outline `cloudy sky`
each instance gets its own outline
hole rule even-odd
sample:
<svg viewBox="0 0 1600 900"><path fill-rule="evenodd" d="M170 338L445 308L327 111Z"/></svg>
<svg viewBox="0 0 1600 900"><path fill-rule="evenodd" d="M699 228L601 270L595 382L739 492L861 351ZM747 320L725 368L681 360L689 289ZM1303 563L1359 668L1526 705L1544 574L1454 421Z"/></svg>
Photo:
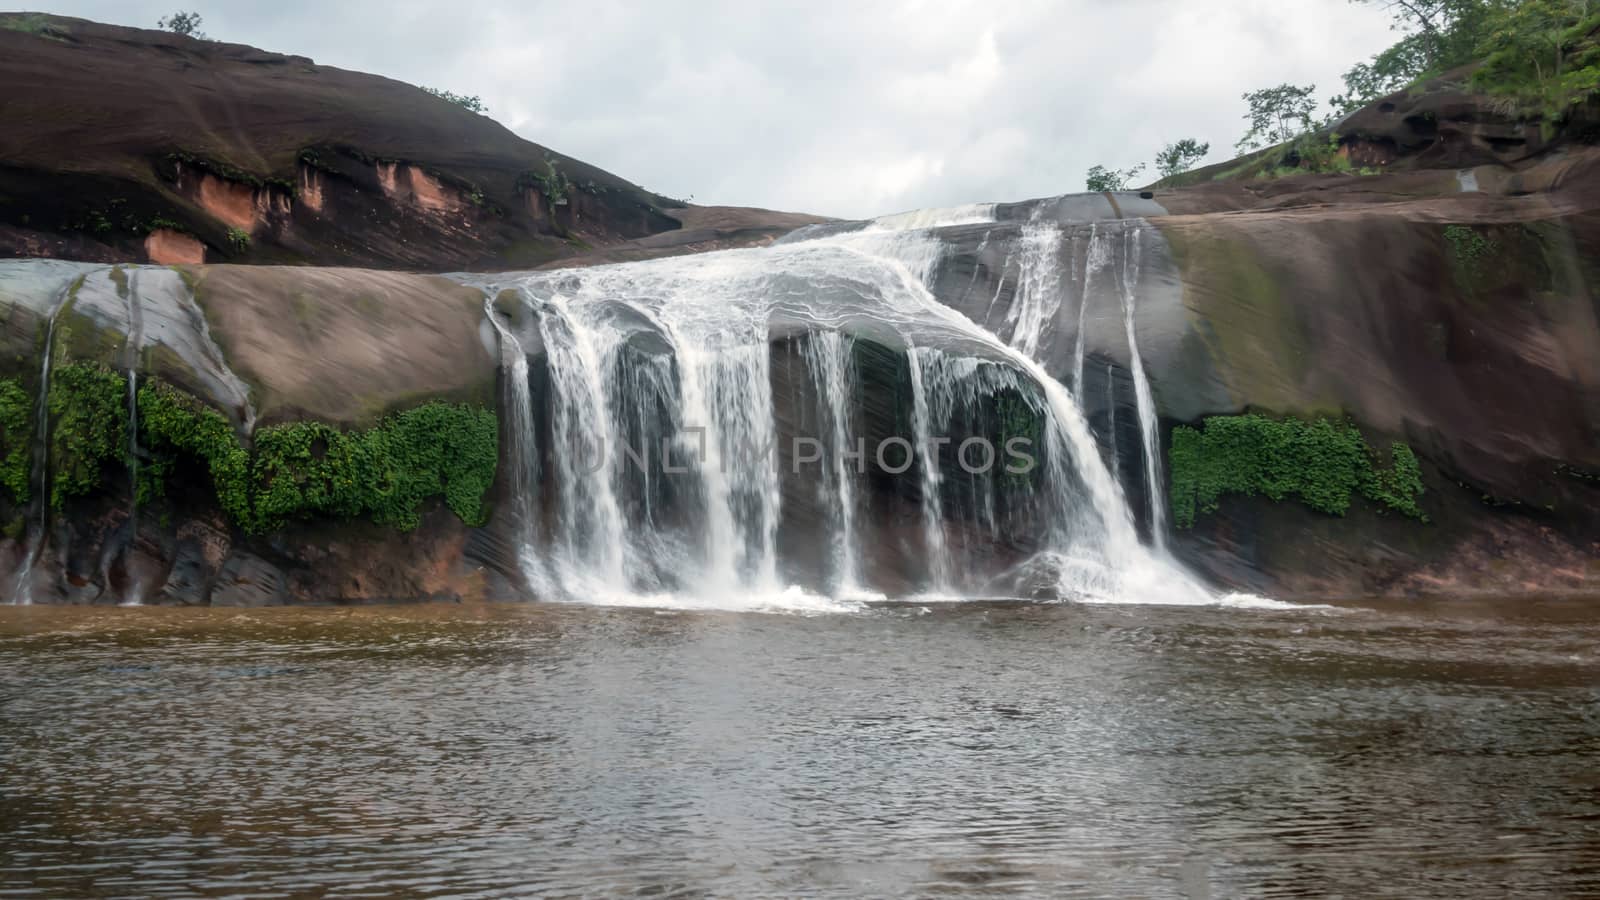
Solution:
<svg viewBox="0 0 1600 900"><path fill-rule="evenodd" d="M709 204L750 205L851 217L976 201L1011 200L1081 190L1088 166L1148 164L1165 142L1188 135L1212 143L1211 161L1226 159L1243 130L1241 92L1286 81L1317 84L1319 98L1338 93L1340 72L1395 40L1380 7L1337 0L810 0L798 3L751 0L560 0L383 0L276 0L77 0L40 5L45 11L149 28L178 2L201 13L210 37L313 57L317 62L481 96L496 119L527 138L601 166L658 192Z"/></svg>

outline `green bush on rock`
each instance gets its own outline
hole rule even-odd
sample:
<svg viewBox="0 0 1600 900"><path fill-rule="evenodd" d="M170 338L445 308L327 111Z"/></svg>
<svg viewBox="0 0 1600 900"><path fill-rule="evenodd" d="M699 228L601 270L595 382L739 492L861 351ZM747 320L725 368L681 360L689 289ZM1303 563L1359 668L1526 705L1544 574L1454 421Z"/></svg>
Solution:
<svg viewBox="0 0 1600 900"><path fill-rule="evenodd" d="M142 444L150 456L150 461L140 468L139 503L150 502L165 496L165 479L178 453L187 453L207 465L220 507L235 521L246 525L250 524L249 454L236 440L229 424L222 414L163 382L151 380L138 390L138 405Z"/></svg>
<svg viewBox="0 0 1600 900"><path fill-rule="evenodd" d="M1181 426L1173 430L1170 453L1172 514L1178 527L1192 527L1197 514L1216 512L1221 494L1263 495L1275 501L1294 495L1309 507L1335 516L1347 512L1353 491L1408 516L1425 519L1417 501L1423 490L1417 458L1406 443L1393 444L1388 469L1375 468L1376 453L1352 424L1336 424L1325 419L1309 422L1294 418L1277 419L1253 415L1207 417L1202 430Z"/></svg>
<svg viewBox="0 0 1600 900"><path fill-rule="evenodd" d="M290 518L317 515L351 517L368 514L374 522L407 530L418 525L420 505L429 497L443 495L448 506L466 523L477 526L487 521L481 498L493 480L497 457L497 419L490 411L461 404L429 403L396 415L364 432L342 432L317 422L292 423L264 429L258 434L254 476L256 488L256 524L261 530L277 527Z"/></svg>
<svg viewBox="0 0 1600 900"><path fill-rule="evenodd" d="M239 443L226 416L194 397L156 378L139 386L137 401L141 456L135 495L142 506L166 499L168 478L185 459L200 463L208 473L218 503L231 520L252 533L272 530L292 519L325 516L350 519L361 517L406 531L417 526L423 501L439 495L462 520L476 527L488 521L482 498L493 481L497 460L498 421L492 411L467 405L431 402L391 416L369 430L347 433L318 422L287 423L258 431L253 454ZM103 467L114 460L126 462L128 419L126 377L96 363L75 363L60 367L52 376L48 399L51 422L52 504L60 510L68 499L93 493L101 484ZM0 380L0 481L21 501L28 499L30 402L16 380Z"/></svg>
<svg viewBox="0 0 1600 900"><path fill-rule="evenodd" d="M126 377L96 363L79 362L58 367L51 377L47 401L51 425L50 455L52 472L51 503L58 510L72 497L89 494L100 485L102 467L112 459L124 459L128 422Z"/></svg>

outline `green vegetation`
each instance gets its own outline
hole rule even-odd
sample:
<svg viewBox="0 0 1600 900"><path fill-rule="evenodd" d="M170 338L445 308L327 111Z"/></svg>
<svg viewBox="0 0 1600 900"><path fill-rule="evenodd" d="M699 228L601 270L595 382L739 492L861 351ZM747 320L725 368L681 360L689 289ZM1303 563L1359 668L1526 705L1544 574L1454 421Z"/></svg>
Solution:
<svg viewBox="0 0 1600 900"><path fill-rule="evenodd" d="M52 374L47 401L51 424L50 455L53 477L50 502L60 510L69 498L89 494L100 485L102 467L113 461L123 459L127 443L127 385L125 377L98 363L77 362L57 367Z"/></svg>
<svg viewBox="0 0 1600 900"><path fill-rule="evenodd" d="M290 520L319 516L369 519L404 531L418 526L423 501L439 495L462 520L477 527L488 520L482 498L493 481L497 462L498 428L494 413L476 406L432 401L389 417L367 431L345 432L318 422L286 423L258 431L253 454L240 444L223 414L160 379L149 379L138 390L140 445L146 458L139 465L136 495L141 506L166 501L170 478L184 466L198 464L207 473L219 504L233 522L254 534L276 529ZM128 425L126 377L96 363L77 362L58 367L52 376L48 400L51 419L52 504L60 510L70 498L91 494L101 486L105 466L126 463ZM0 380L0 480L20 502L28 500L30 402L16 380Z"/></svg>
<svg viewBox="0 0 1600 900"><path fill-rule="evenodd" d="M421 501L433 496L443 496L448 506L466 523L480 526L487 518L481 499L493 479L497 455L497 421L490 411L465 405L430 403L391 417L365 432L340 432L320 423L296 423L265 429L258 434L254 472L257 527L262 530L276 527L289 518L319 515L350 517L365 515L377 523L405 530L416 527Z"/></svg>
<svg viewBox="0 0 1600 900"><path fill-rule="evenodd" d="M1474 267L1497 248L1497 244L1469 226L1459 225L1448 225L1443 232L1444 237L1451 247L1453 258L1460 265L1467 267Z"/></svg>
<svg viewBox="0 0 1600 900"><path fill-rule="evenodd" d="M1168 144L1156 157L1156 170L1164 179L1183 173L1208 154L1210 150L1210 144L1200 142L1193 138L1184 138Z"/></svg>
<svg viewBox="0 0 1600 900"><path fill-rule="evenodd" d="M242 253L248 251L251 245L251 236L249 232L237 227L230 227L227 233L227 239L230 245L236 253Z"/></svg>
<svg viewBox="0 0 1600 900"><path fill-rule="evenodd" d="M477 95L459 95L447 90L443 90L423 86L423 91L478 114L487 114L488 109Z"/></svg>
<svg viewBox="0 0 1600 900"><path fill-rule="evenodd" d="M1088 170L1086 178L1086 190L1093 192L1122 191L1127 190L1131 181L1143 171L1144 167L1142 163L1125 170L1115 170L1099 165L1093 166Z"/></svg>
<svg viewBox="0 0 1600 900"><path fill-rule="evenodd" d="M1427 520L1417 502L1424 490L1417 458L1406 443L1393 444L1387 469L1375 465L1378 456L1353 425L1320 419L1312 423L1291 417L1279 420L1257 415L1207 417L1201 430L1183 426L1174 429L1170 452L1172 514L1178 527L1192 527L1197 514L1216 512L1221 494L1263 495L1275 501L1295 494L1307 507L1333 515L1344 515L1356 491L1372 501L1411 517Z"/></svg>
<svg viewBox="0 0 1600 900"><path fill-rule="evenodd" d="M7 30L38 36L53 40L63 40L71 32L66 25L52 21L52 16L36 13L18 13L14 14L0 14L0 28Z"/></svg>
<svg viewBox="0 0 1600 900"><path fill-rule="evenodd" d="M1462 65L1482 61L1471 77L1473 88L1504 97L1522 113L1555 125L1563 120L1572 107L1600 93L1600 11L1591 0L1407 0L1403 3L1386 2L1396 28L1408 34L1368 62L1358 64L1344 75L1346 93L1331 100L1336 112L1348 111L1415 82L1440 75Z"/></svg>
<svg viewBox="0 0 1600 900"><path fill-rule="evenodd" d="M1498 8L1485 17L1485 27L1477 48L1485 62L1473 75L1473 86L1508 98L1528 114L1536 114L1550 125L1564 120L1571 108L1600 94L1600 9L1585 0L1527 0Z"/></svg>
<svg viewBox="0 0 1600 900"><path fill-rule="evenodd" d="M1308 173L1378 174L1374 168L1355 168L1339 150L1343 141L1330 127L1346 115L1385 96L1472 63L1481 63L1470 74L1470 88L1502 98L1503 111L1526 120L1539 120L1548 129L1563 125L1576 107L1600 97L1600 6L1591 0L1351 0L1382 4L1392 17L1394 29L1403 35L1394 45L1343 73L1344 92L1328 99L1326 112L1319 112L1314 85L1283 84L1246 93L1248 130L1236 145L1241 152L1258 151L1213 176L1213 180L1272 178ZM1184 143L1176 142L1156 158L1164 187L1194 184L1205 176L1183 177L1188 167L1169 164L1168 152Z"/></svg>
<svg viewBox="0 0 1600 900"><path fill-rule="evenodd" d="M535 189L548 200L552 206L566 203L571 187L570 182L565 174L558 169L553 159L547 157L544 162L544 171L526 170L518 174L517 185L522 190Z"/></svg>
<svg viewBox="0 0 1600 900"><path fill-rule="evenodd" d="M31 496L29 478L30 442L32 435L33 403L17 378L0 379L0 483L8 489L16 502L26 504Z"/></svg>
<svg viewBox="0 0 1600 900"><path fill-rule="evenodd" d="M180 11L158 20L156 28L200 40L208 40L207 36L199 29L202 24L202 16L198 13Z"/></svg>
<svg viewBox="0 0 1600 900"><path fill-rule="evenodd" d="M1248 111L1244 116L1250 123L1250 128L1236 145L1240 151L1253 150L1266 146L1286 143L1312 128L1316 102L1312 97L1316 85L1298 86L1285 83L1274 87L1248 92L1242 95L1248 106Z"/></svg>
<svg viewBox="0 0 1600 900"><path fill-rule="evenodd" d="M140 482L137 488L138 501L143 504L165 498L165 481L182 453L203 462L209 471L219 505L237 523L249 527L254 521L251 515L249 472L249 454L236 440L229 424L222 414L163 382L150 380L137 391L142 444L151 459L140 467Z"/></svg>
<svg viewBox="0 0 1600 900"><path fill-rule="evenodd" d="M167 160L172 163L183 163L224 180L259 188L272 187L292 195L298 194L298 187L292 179L286 177L270 176L260 176L225 162L185 151L176 151L167 154ZM172 177L172 173L168 172L165 177Z"/></svg>
<svg viewBox="0 0 1600 900"><path fill-rule="evenodd" d="M994 408L998 426L997 445L1001 451L1000 464L1004 468L1006 481L1014 485L1030 484L1032 477L1031 472L1016 472L1009 470L1013 462L1008 455L1011 441L1019 438L1025 440L1029 452L1037 454L1043 449L1043 437L1044 417L1026 397L1014 390L1008 390L996 395Z"/></svg>

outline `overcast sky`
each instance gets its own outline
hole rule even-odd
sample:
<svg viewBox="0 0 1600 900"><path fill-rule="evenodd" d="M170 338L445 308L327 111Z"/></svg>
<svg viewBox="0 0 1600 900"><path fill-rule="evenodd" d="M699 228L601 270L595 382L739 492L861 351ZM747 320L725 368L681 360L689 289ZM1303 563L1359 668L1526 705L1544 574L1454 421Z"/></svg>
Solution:
<svg viewBox="0 0 1600 900"><path fill-rule="evenodd" d="M1382 9L1341 0L847 0L836 2L545 0L338 0L162 0L86 0L43 4L46 11L148 28L180 3L201 13L209 36L482 97L493 116L519 134L663 193L705 204L748 205L852 217L968 202L1014 200L1081 190L1088 166L1148 164L1164 143L1188 135L1212 143L1211 162L1226 159L1243 129L1241 92L1282 82L1315 83L1323 101L1340 89L1339 73L1395 40Z"/></svg>

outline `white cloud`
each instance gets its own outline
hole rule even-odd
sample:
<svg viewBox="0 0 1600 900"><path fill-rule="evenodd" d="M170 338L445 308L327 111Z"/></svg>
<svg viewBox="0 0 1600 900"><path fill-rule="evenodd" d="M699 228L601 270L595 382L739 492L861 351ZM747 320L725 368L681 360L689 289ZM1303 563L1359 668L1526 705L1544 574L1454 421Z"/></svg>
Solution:
<svg viewBox="0 0 1600 900"><path fill-rule="evenodd" d="M231 0L199 7L212 37L310 56L320 62L482 96L498 120L533 140L670 195L720 203L860 216L930 205L1017 199L1080 190L1089 165L1148 163L1165 142L1188 135L1213 143L1213 160L1225 158L1241 129L1241 92L1286 81L1317 84L1320 98L1339 92L1338 74L1395 39L1380 8L1336 0L1015 0L1003 3L962 0L752 2L745 0L446 3L439 0L247 3ZM132 25L153 25L173 1L67 0L45 5L49 11Z"/></svg>

